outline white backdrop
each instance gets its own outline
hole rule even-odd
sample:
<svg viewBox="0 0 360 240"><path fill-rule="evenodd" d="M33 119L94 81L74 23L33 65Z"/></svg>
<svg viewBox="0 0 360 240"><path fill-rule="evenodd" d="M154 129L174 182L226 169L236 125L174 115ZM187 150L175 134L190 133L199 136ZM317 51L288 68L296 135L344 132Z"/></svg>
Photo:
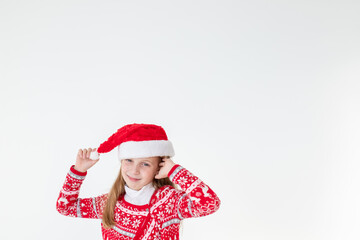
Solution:
<svg viewBox="0 0 360 240"><path fill-rule="evenodd" d="M1 170L1 223L0 240L15 239L101 239L100 220L79 219L62 216L55 209L57 197L70 167L74 163L78 148L96 147L122 126L129 123L151 123L163 126L174 145L176 154L173 160L182 165L206 182L219 196L222 202L219 210L211 216L183 221L182 239L311 240L360 239L359 175L360 69L360 2L355 0L311 1L250 0L246 1L82 1L78 0L46 1L16 1L0 0L0 88L1 110L0 126ZM119 164L114 151L103 156L100 162L91 169L81 189L80 197L94 196L108 191L117 174Z"/></svg>

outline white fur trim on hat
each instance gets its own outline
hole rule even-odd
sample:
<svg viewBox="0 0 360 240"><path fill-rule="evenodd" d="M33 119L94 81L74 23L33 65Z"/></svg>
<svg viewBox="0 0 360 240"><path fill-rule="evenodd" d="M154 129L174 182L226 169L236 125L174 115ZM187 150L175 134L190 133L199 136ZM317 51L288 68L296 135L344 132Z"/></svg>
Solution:
<svg viewBox="0 0 360 240"><path fill-rule="evenodd" d="M175 155L174 150L172 144L169 140L150 140L148 141L132 141L124 142L118 146L118 156L119 160L127 158L141 158L157 156L169 156L171 157Z"/></svg>

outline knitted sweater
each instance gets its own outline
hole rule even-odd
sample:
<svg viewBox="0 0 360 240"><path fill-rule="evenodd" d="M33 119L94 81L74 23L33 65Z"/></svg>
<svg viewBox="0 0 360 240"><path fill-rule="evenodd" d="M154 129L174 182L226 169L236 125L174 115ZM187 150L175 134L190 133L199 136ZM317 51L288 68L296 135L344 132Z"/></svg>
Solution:
<svg viewBox="0 0 360 240"><path fill-rule="evenodd" d="M146 239L150 240L161 239L163 240L168 239L174 240L179 239L179 231L180 221L186 218L199 217L208 215L217 211L220 205L220 200L214 192L202 181L186 169L179 165L175 165L168 174L170 180L181 187L182 190L178 190L168 185L156 190L152 196L149 204L143 205L134 205L126 201L123 195L119 197L115 209L115 217L116 225L109 229L105 229L101 222L101 226L103 239L110 240L125 240ZM73 217L84 218L101 219L108 193L96 197L86 198L78 198L81 185L84 180L87 173L80 172L74 169L74 165L72 165L67 175L56 204L57 211L63 215Z"/></svg>

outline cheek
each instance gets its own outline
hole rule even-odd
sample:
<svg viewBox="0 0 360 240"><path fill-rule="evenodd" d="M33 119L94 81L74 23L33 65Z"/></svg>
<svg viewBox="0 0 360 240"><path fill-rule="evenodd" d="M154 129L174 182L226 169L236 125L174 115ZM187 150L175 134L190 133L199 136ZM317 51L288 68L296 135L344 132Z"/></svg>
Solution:
<svg viewBox="0 0 360 240"><path fill-rule="evenodd" d="M127 168L124 166L121 167L121 172L123 175L127 172Z"/></svg>
<svg viewBox="0 0 360 240"><path fill-rule="evenodd" d="M153 168L149 169L147 169L144 171L144 175L145 175L150 178L153 178L156 174L157 170Z"/></svg>
<svg viewBox="0 0 360 240"><path fill-rule="evenodd" d="M157 174L158 170L159 169L153 168L151 172L151 173L153 177Z"/></svg>

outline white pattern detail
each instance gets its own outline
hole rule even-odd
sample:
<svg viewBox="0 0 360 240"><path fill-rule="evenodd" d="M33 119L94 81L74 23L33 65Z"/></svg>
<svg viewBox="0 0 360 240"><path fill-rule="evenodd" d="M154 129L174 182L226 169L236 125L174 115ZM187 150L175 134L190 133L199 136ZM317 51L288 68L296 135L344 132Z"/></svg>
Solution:
<svg viewBox="0 0 360 240"><path fill-rule="evenodd" d="M165 217L164 213L162 212L163 211L159 212L159 217L162 222Z"/></svg>
<svg viewBox="0 0 360 240"><path fill-rule="evenodd" d="M208 192L208 187L205 185L206 186L202 187L202 191L204 195L204 197L210 197L210 194L206 193Z"/></svg>
<svg viewBox="0 0 360 240"><path fill-rule="evenodd" d="M172 191L169 191L162 199L157 202L152 206L150 212L151 210L151 214L155 208L156 209L159 205L160 205L164 203L173 193Z"/></svg>
<svg viewBox="0 0 360 240"><path fill-rule="evenodd" d="M192 213L191 205L192 207L192 202L189 198L188 203L188 208L189 212L193 218L194 217L196 216Z"/></svg>
<svg viewBox="0 0 360 240"><path fill-rule="evenodd" d="M187 183L187 179L185 177L181 177L177 180L180 185L183 185Z"/></svg>
<svg viewBox="0 0 360 240"><path fill-rule="evenodd" d="M58 201L59 205L61 202L65 202L64 203L66 206L68 203L68 201L65 197L61 197Z"/></svg>
<svg viewBox="0 0 360 240"><path fill-rule="evenodd" d="M168 221L164 223L163 222L162 229L169 226L173 224L180 223L180 219L175 218L173 219Z"/></svg>
<svg viewBox="0 0 360 240"><path fill-rule="evenodd" d="M169 204L168 203L165 207L166 214L167 212L168 214L171 213L172 209L172 206Z"/></svg>
<svg viewBox="0 0 360 240"><path fill-rule="evenodd" d="M64 189L59 190L62 192L60 193L63 193L65 195L75 195L79 193L79 190L73 191L68 191Z"/></svg>
<svg viewBox="0 0 360 240"><path fill-rule="evenodd" d="M136 219L133 223L133 225L132 223L133 228L137 229L141 222L139 219Z"/></svg>
<svg viewBox="0 0 360 240"><path fill-rule="evenodd" d="M196 181L192 183L190 187L187 189L186 188L186 193L189 193L199 185L202 181L199 179L196 180Z"/></svg>
<svg viewBox="0 0 360 240"><path fill-rule="evenodd" d="M122 224L123 223L124 225L128 225L130 223L130 219L127 217L123 218Z"/></svg>
<svg viewBox="0 0 360 240"><path fill-rule="evenodd" d="M177 210L178 214L178 215L181 220L185 218L181 215L180 211L180 207L179 207L182 200L185 196L187 196L186 192L185 194L182 195L178 202Z"/></svg>
<svg viewBox="0 0 360 240"><path fill-rule="evenodd" d="M147 216L148 214L148 212L144 211L133 211L126 208L121 205L120 202L117 202L116 205L120 210L125 212L126 213L133 215L140 216L138 215L143 216Z"/></svg>
<svg viewBox="0 0 360 240"><path fill-rule="evenodd" d="M149 237L155 225L155 219L152 219L152 221L149 228L146 233L142 239L143 240L147 240Z"/></svg>
<svg viewBox="0 0 360 240"><path fill-rule="evenodd" d="M85 178L85 176L81 176L74 173L70 170L68 173L70 177L71 177L78 180L84 180Z"/></svg>
<svg viewBox="0 0 360 240"><path fill-rule="evenodd" d="M200 199L195 197L190 197L191 200L197 203L201 202L200 201Z"/></svg>
<svg viewBox="0 0 360 240"><path fill-rule="evenodd" d="M183 169L185 169L181 166L178 166L169 177L170 180L173 181L175 176Z"/></svg>
<svg viewBox="0 0 360 240"><path fill-rule="evenodd" d="M77 201L77 217L81 218L81 216L82 218L79 204L80 202L80 198L78 198Z"/></svg>
<svg viewBox="0 0 360 240"><path fill-rule="evenodd" d="M122 234L131 238L134 238L135 236L135 234L122 230L116 226L111 227L116 231Z"/></svg>
<svg viewBox="0 0 360 240"><path fill-rule="evenodd" d="M97 214L96 205L95 198L92 198L93 208L95 213L98 218L99 218L99 215Z"/></svg>

